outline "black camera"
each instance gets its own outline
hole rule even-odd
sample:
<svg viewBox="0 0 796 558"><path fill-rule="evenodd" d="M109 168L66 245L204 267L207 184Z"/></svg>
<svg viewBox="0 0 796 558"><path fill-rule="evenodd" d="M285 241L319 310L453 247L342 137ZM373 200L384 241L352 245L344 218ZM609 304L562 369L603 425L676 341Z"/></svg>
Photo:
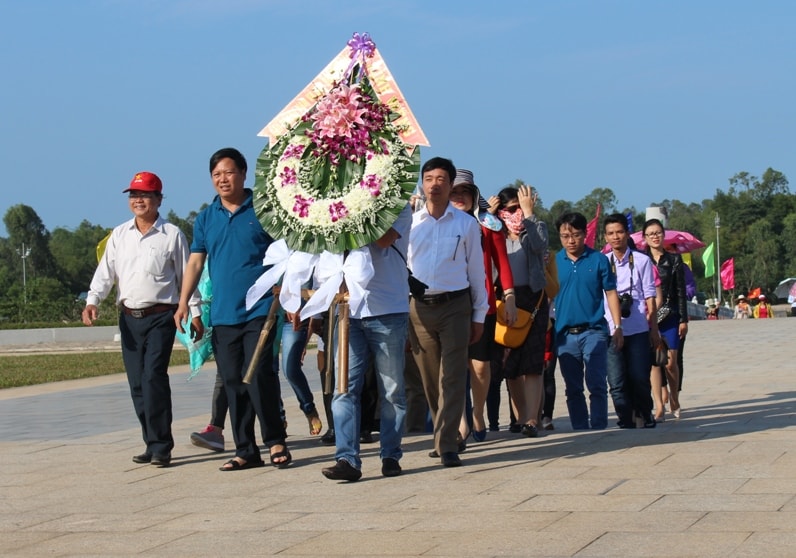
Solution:
<svg viewBox="0 0 796 558"><path fill-rule="evenodd" d="M630 315L633 303L633 299L631 294L627 293L624 293L619 296L621 313L622 318L628 318Z"/></svg>

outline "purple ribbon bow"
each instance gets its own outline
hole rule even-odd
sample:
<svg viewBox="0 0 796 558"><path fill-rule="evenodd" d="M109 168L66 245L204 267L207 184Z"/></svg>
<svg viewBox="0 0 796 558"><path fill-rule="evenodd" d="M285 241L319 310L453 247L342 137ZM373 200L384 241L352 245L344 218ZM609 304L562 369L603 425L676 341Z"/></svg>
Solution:
<svg viewBox="0 0 796 558"><path fill-rule="evenodd" d="M351 50L349 55L351 61L345 73L347 79L350 75L352 70L357 62L360 61L360 66L359 73L361 74L364 68L365 58L371 58L375 53L376 45L367 32L362 34L355 32L352 37L346 44Z"/></svg>

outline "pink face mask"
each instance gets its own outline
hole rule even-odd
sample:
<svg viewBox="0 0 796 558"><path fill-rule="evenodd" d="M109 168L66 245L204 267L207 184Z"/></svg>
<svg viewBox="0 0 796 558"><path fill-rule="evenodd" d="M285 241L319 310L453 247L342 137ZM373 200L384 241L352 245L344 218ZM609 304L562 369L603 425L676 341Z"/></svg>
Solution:
<svg viewBox="0 0 796 558"><path fill-rule="evenodd" d="M514 211L509 211L505 209L500 209L497 214L504 223L509 231L518 235L525 229L523 222L523 213L518 206Z"/></svg>

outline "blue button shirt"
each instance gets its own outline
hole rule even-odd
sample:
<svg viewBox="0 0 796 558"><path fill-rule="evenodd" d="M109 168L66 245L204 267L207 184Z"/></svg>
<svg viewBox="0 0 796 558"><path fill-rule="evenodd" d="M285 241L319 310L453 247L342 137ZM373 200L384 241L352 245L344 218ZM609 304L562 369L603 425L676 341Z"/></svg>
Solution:
<svg viewBox="0 0 796 558"><path fill-rule="evenodd" d="M556 331L560 332L566 328L588 324L589 327L607 329L607 323L604 316L603 297L604 291L616 290L616 277L611 269L609 260L602 254L586 246L580 257L574 261L567 256L565 248L556 253L560 290L555 298L556 318Z"/></svg>
<svg viewBox="0 0 796 558"><path fill-rule="evenodd" d="M209 275L212 282L211 325L237 325L268 314L272 298L270 294L262 298L247 312L245 305L245 297L248 290L265 270L263 260L265 252L273 240L263 229L255 213L252 203L252 191L246 188L247 198L233 214L222 205L220 198L216 196L211 205L199 213L194 223L194 235L190 252L207 254Z"/></svg>

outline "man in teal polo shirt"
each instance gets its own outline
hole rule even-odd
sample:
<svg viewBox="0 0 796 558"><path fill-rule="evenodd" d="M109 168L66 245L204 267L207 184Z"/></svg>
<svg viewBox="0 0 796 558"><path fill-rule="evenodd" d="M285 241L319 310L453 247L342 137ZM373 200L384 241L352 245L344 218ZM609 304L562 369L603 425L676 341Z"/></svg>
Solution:
<svg viewBox="0 0 796 558"><path fill-rule="evenodd" d="M236 149L226 148L218 151L210 159L210 173L217 195L211 204L198 215L194 223L194 235L182 290L182 295L175 319L180 330L187 315L187 300L199 281L205 261L209 256L209 273L212 280L212 303L210 320L213 327L212 343L218 370L222 377L228 401L232 429L236 447L235 457L221 467L222 471L242 470L263 465L254 434L255 416L259 419L264 431L265 443L269 448L271 464L279 468L285 468L292 459L285 442L286 435L280 413L280 383L271 358L261 358L251 383L245 385L242 380L247 370L272 301L270 293L255 304L250 310L246 310L245 297L248 289L263 272L262 262L264 253L273 240L262 228L252 206L252 190L244 187L247 165L244 156ZM276 329L268 338L262 354L271 355Z"/></svg>
<svg viewBox="0 0 796 558"><path fill-rule="evenodd" d="M623 341L620 304L616 289L616 277L611 269L609 260L602 254L585 245L587 220L581 213L568 213L561 216L556 223L563 248L556 256L560 289L555 299L556 317L556 329L559 364L565 382L567 403L571 423L574 430L593 429L605 429L607 425L607 342L609 334L605 313L603 293L616 327L611 334L613 343L617 350L621 349ZM589 392L589 406L587 407L584 392L584 380Z"/></svg>

